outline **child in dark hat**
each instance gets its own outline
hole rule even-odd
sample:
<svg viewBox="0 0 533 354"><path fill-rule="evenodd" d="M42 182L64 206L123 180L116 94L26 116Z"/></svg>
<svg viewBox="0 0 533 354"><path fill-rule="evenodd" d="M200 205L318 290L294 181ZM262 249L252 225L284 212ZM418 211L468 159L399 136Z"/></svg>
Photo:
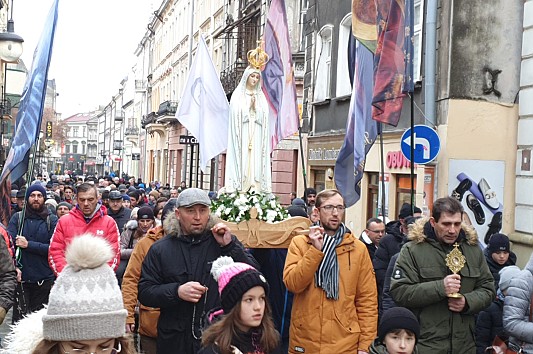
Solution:
<svg viewBox="0 0 533 354"><path fill-rule="evenodd" d="M414 354L418 353L416 346L420 332L420 326L418 320L410 310L402 307L394 307L384 312L378 327L378 336L370 346L370 354L396 354L401 353Z"/></svg>
<svg viewBox="0 0 533 354"><path fill-rule="evenodd" d="M501 233L496 233L490 237L489 243L484 252L485 258L494 279L495 289L497 291L500 278L499 272L504 268L516 264L517 257L510 249L510 241L508 237Z"/></svg>
<svg viewBox="0 0 533 354"><path fill-rule="evenodd" d="M279 334L274 327L269 304L266 298L269 290L269 286L264 276L254 268L247 264L233 261L232 257L222 256L213 262L211 273L218 283L222 309L212 313L213 316L220 315L219 319L208 327L202 334L202 348L198 354L262 353L266 354L281 353L279 346Z"/></svg>

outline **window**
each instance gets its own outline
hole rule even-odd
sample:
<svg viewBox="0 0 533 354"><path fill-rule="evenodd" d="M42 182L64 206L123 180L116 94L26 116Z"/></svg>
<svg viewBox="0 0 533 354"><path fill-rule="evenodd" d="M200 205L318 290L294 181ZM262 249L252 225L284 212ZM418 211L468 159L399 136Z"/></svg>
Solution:
<svg viewBox="0 0 533 354"><path fill-rule="evenodd" d="M317 39L317 46L316 44L317 51L316 56L317 60L316 69L316 76L314 92L314 101L321 101L330 98L331 93L330 89L331 81L331 61L332 39L333 26L329 25L323 28L319 33Z"/></svg>
<svg viewBox="0 0 533 354"><path fill-rule="evenodd" d="M413 46L413 50L414 54L413 59L413 82L422 81L421 74L421 68L422 46L422 36L424 0L414 0L414 13Z"/></svg>
<svg viewBox="0 0 533 354"><path fill-rule="evenodd" d="M72 147L72 152L73 154L77 154L78 152L78 144L77 142L73 142Z"/></svg>
<svg viewBox="0 0 533 354"><path fill-rule="evenodd" d="M79 131L78 127L75 127L71 130L73 131L72 136L73 137L78 137L78 129Z"/></svg>
<svg viewBox="0 0 533 354"><path fill-rule="evenodd" d="M82 128L82 137L86 137L86 128L84 125Z"/></svg>
<svg viewBox="0 0 533 354"><path fill-rule="evenodd" d="M65 153L68 154L70 153L70 146L69 144L65 144Z"/></svg>
<svg viewBox="0 0 533 354"><path fill-rule="evenodd" d="M351 14L349 14L340 22L339 34L337 62L336 85L336 97L345 96L351 94L351 88L349 75L348 62L348 47L349 39L351 35Z"/></svg>

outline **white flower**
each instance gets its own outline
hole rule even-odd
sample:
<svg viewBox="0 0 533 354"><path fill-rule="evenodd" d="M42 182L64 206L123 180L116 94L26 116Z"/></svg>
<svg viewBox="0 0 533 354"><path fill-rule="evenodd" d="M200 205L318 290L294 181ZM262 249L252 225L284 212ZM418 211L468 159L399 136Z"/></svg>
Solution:
<svg viewBox="0 0 533 354"><path fill-rule="evenodd" d="M267 212L266 219L267 222L271 222L272 223L276 217L277 213L276 212L272 210L268 210Z"/></svg>

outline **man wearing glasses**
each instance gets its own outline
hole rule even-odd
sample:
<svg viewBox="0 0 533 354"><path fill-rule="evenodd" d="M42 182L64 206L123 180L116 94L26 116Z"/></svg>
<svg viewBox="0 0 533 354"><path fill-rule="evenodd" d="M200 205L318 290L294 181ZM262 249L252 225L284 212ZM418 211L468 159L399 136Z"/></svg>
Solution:
<svg viewBox="0 0 533 354"><path fill-rule="evenodd" d="M385 232L385 225L381 219L377 218L370 218L366 224L366 228L360 236L359 240L365 244L369 253L370 257L373 262L374 256L379 244L380 240L384 236Z"/></svg>
<svg viewBox="0 0 533 354"><path fill-rule="evenodd" d="M378 315L377 310L377 290L372 263L366 248L343 223L345 208L343 197L337 190L325 190L317 194L315 206L318 213L320 225L311 227L308 235L300 235L293 238L289 247L283 274L283 279L287 289L294 294L290 331L289 353L368 353L370 344L376 336Z"/></svg>

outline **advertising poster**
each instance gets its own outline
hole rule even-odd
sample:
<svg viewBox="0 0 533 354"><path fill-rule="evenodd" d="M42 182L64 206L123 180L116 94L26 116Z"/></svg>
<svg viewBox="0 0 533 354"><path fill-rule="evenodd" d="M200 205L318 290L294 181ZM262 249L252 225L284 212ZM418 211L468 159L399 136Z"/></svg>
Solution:
<svg viewBox="0 0 533 354"><path fill-rule="evenodd" d="M485 247L491 235L501 231L503 207L505 162L501 161L479 160L457 160L451 159L449 165L449 180L448 189L449 195L461 201L467 216L472 226L476 229L480 243Z"/></svg>

